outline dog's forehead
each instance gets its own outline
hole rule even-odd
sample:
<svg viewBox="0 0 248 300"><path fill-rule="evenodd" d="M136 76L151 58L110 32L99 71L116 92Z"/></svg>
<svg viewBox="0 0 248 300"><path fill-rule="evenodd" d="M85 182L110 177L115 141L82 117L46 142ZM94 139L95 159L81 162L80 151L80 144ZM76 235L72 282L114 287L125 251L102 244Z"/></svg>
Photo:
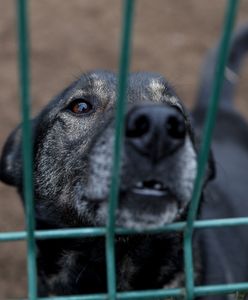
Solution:
<svg viewBox="0 0 248 300"><path fill-rule="evenodd" d="M105 71L98 71L94 72L91 72L83 76L80 83L80 88L81 88L83 92L94 95L100 99L102 100L106 99L111 100L109 99L115 98L117 82L115 74L111 72Z"/></svg>
<svg viewBox="0 0 248 300"><path fill-rule="evenodd" d="M165 78L160 75L155 73L140 72L138 73L134 73L130 76L129 85L129 100L130 102L145 101L145 102L166 103L170 105L177 106L183 111L183 106L170 85Z"/></svg>

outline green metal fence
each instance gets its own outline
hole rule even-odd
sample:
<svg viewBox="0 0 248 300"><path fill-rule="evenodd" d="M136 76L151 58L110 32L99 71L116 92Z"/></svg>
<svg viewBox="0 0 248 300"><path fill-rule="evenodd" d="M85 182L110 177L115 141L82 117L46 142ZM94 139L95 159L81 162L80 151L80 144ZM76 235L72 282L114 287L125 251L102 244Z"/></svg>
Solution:
<svg viewBox="0 0 248 300"><path fill-rule="evenodd" d="M198 296L224 294L248 291L248 283L225 284L206 286L194 286L194 269L192 255L192 235L195 228L214 228L228 226L248 225L248 218L236 218L200 221L195 222L211 140L218 107L219 98L224 75L225 65L227 60L231 34L238 7L238 0L227 0L227 4L222 36L215 75L213 91L204 129L204 134L199 156L197 173L187 221L170 224L161 228L138 230L115 228L114 214L118 201L120 154L122 146L126 88L131 48L131 37L135 0L123 0L123 20L119 76L119 90L116 117L117 117L114 150L114 160L111 189L109 204L109 218L106 228L84 228L57 230L35 231L34 207L32 181L32 154L31 131L29 120L30 99L29 94L29 49L27 0L17 0L19 49L20 84L22 115L24 174L24 192L26 207L26 231L0 233L0 242L26 240L28 251L27 259L28 265L28 300L63 300L67 299L74 300L154 299L163 299L169 297L178 298L183 297L190 300ZM37 298L37 282L35 240L40 239L79 238L89 237L90 236L106 236L106 249L108 292L104 294L84 295L60 297ZM146 233L155 234L167 231L184 231L184 254L186 282L184 288L180 288L116 293L115 265L115 249L114 244L115 234L137 234Z"/></svg>

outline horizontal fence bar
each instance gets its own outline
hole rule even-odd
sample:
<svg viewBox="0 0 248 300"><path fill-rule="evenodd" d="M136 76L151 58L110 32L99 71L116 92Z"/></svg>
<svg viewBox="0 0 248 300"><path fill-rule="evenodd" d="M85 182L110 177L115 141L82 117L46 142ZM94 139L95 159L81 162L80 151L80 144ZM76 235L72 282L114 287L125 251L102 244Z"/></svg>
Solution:
<svg viewBox="0 0 248 300"><path fill-rule="evenodd" d="M142 291L120 292L116 294L116 299L123 300L130 299L134 300L149 299L164 299L168 297L172 297L176 298L181 297L185 295L185 288L174 288L172 289L163 289ZM248 282L246 283L241 283L225 284L202 286L198 286L193 289L194 296L205 296L223 294L232 294L238 292L248 292ZM37 300L108 300L108 294L93 294L91 295L86 295L64 296L46 297L38 298Z"/></svg>
<svg viewBox="0 0 248 300"><path fill-rule="evenodd" d="M72 238L94 237L98 237L106 235L106 227L100 227L98 228L83 228L65 229L43 230L36 230L34 234L36 239L41 240L49 239ZM225 219L203 220L194 222L194 228L197 229L218 228L225 227L244 226L248 226L248 217L241 218L229 218ZM178 223L171 224L161 227L140 230L134 229L116 228L115 233L119 235L151 234L156 234L171 231L183 231L185 228L187 222L176 222ZM17 231L13 232L8 232L0 233L0 242L7 242L24 240L28 237L26 231Z"/></svg>

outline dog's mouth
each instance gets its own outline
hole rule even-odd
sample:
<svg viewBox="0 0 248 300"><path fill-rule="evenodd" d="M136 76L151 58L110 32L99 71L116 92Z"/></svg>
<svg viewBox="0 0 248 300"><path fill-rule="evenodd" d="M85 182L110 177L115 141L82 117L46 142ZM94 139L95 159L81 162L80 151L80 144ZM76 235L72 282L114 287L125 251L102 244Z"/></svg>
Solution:
<svg viewBox="0 0 248 300"><path fill-rule="evenodd" d="M134 194L143 196L160 197L165 197L169 195L170 191L168 187L167 187L160 181L152 179L153 180L139 181L131 188L131 192Z"/></svg>
<svg viewBox="0 0 248 300"><path fill-rule="evenodd" d="M164 182L155 178L147 178L149 179L138 180L133 182L128 189L122 189L120 193L116 222L117 226L123 227L140 229L145 228L151 228L168 224L180 219L181 213L181 202L176 193Z"/></svg>

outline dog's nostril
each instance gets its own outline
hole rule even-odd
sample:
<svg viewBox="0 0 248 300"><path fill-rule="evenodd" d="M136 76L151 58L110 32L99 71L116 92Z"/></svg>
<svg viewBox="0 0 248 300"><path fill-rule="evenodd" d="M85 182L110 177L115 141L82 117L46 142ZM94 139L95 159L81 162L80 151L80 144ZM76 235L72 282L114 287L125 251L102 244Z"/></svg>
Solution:
<svg viewBox="0 0 248 300"><path fill-rule="evenodd" d="M185 136L186 132L186 128L184 120L176 116L171 116L167 119L166 124L166 129L169 136L175 139L183 139Z"/></svg>
<svg viewBox="0 0 248 300"><path fill-rule="evenodd" d="M148 132L150 127L150 123L148 117L145 115L141 115L130 122L128 122L126 130L126 136L130 138L140 137L147 133Z"/></svg>

